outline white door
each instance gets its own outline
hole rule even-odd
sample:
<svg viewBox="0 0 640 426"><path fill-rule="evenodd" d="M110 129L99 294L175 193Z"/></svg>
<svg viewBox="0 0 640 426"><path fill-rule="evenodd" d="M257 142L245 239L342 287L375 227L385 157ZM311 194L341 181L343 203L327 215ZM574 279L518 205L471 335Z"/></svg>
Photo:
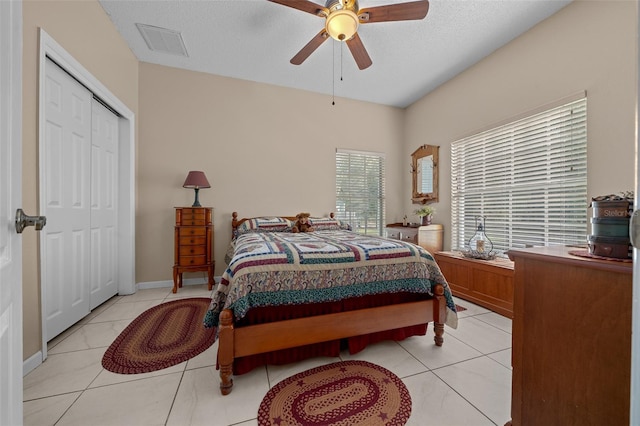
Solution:
<svg viewBox="0 0 640 426"><path fill-rule="evenodd" d="M118 293L117 266L117 201L118 133L118 117L109 109L94 99L92 103L91 198L91 251L90 310L95 308Z"/></svg>
<svg viewBox="0 0 640 426"><path fill-rule="evenodd" d="M0 1L0 94L0 175L0 425L22 425L23 414L22 389L23 382L22 377L22 308L21 239L15 229L14 222L16 209L21 207L21 107L22 85L21 81L22 41L22 1Z"/></svg>
<svg viewBox="0 0 640 426"><path fill-rule="evenodd" d="M90 313L89 283L90 277L90 199L91 183L90 178L92 93L47 58L45 89L45 117L43 147L44 158L40 158L40 171L43 175L44 188L39 189L44 192L43 214L48 218L42 237L41 281L45 316L47 341L51 339Z"/></svg>

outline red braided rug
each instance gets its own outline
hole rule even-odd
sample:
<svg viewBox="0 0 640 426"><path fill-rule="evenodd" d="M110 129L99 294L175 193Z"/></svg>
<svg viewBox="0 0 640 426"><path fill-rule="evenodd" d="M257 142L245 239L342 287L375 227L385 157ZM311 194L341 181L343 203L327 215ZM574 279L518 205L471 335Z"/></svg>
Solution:
<svg viewBox="0 0 640 426"><path fill-rule="evenodd" d="M211 301L209 298L186 298L164 303L151 308L141 314L128 325L110 346L105 353L102 360L102 366L109 371L122 374L136 374L159 370L181 363L201 353L213 344L215 340L215 328L207 329L203 326L203 319Z"/></svg>
<svg viewBox="0 0 640 426"><path fill-rule="evenodd" d="M314 368L287 378L270 389L263 399L258 411L258 426L275 425L281 426L290 425L342 425L346 426L359 425L404 425L410 416L412 403L408 390L400 379L391 372L380 366L364 361L344 361Z"/></svg>

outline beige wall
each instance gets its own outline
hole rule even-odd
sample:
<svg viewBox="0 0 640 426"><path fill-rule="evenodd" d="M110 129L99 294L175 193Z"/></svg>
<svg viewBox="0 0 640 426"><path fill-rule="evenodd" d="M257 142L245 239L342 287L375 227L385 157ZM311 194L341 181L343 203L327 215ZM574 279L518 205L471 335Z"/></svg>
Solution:
<svg viewBox="0 0 640 426"><path fill-rule="evenodd" d="M392 217L401 203L401 172L409 161L401 156L403 110L374 104L340 99L332 106L330 97L302 91L143 63L140 67L139 173L138 177L139 201L136 220L136 277L138 282L170 280L172 275L174 206L191 206L195 192L181 187L189 170L204 170L213 188L199 190L202 206L214 206L216 276L224 272L223 258L231 235L230 221L232 212L237 211L241 217L261 215L294 215L303 210L319 216L328 215L335 207L335 149L340 148L381 152L386 155L388 208Z"/></svg>
<svg viewBox="0 0 640 426"><path fill-rule="evenodd" d="M39 35L38 28L42 28L103 84L131 110L137 114L138 108L138 61L120 36L97 0L67 1L48 0L44 1L25 0L23 4L23 187L23 208L29 215L38 213L37 166L37 137L38 119L37 115ZM39 263L37 234L30 229L23 233L23 283L24 359L30 357L41 349L41 323L40 290L38 268Z"/></svg>
<svg viewBox="0 0 640 426"><path fill-rule="evenodd" d="M445 248L450 247L450 147L451 142L509 118L581 91L587 91L588 114L588 197L634 189L636 62L636 1L589 1L577 0L556 14L412 105L406 111L406 134L404 155L407 159L418 146L426 143L440 146L440 200L434 220L445 224ZM403 176L405 209L411 212L409 176Z"/></svg>

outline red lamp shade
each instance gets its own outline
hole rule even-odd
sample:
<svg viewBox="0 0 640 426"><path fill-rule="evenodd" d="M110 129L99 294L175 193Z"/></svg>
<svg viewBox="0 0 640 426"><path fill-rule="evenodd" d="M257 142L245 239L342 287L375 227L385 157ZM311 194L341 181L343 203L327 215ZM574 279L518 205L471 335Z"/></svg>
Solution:
<svg viewBox="0 0 640 426"><path fill-rule="evenodd" d="M184 188L209 188L211 187L203 171L190 171L183 185Z"/></svg>
<svg viewBox="0 0 640 426"><path fill-rule="evenodd" d="M210 188L211 186L208 181L203 171L190 171L183 185L184 188L193 188L195 191L195 199L194 203L191 207L201 207L201 204L199 203L198 194L200 188Z"/></svg>

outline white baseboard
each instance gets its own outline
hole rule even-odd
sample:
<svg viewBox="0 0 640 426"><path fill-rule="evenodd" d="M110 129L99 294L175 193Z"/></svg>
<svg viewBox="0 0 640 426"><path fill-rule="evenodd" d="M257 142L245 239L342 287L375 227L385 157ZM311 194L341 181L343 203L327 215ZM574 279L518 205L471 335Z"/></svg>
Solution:
<svg viewBox="0 0 640 426"><path fill-rule="evenodd" d="M173 280L165 280L161 281L142 282L136 284L137 290L149 289L158 288L163 288L167 287L172 288L173 286ZM183 286L188 285L201 285L207 283L201 278L192 278L188 279L183 279ZM215 283L219 282L219 277L214 277Z"/></svg>
<svg viewBox="0 0 640 426"><path fill-rule="evenodd" d="M23 361L23 377L25 376L36 368L40 365L42 364L42 353L40 350L27 359Z"/></svg>

